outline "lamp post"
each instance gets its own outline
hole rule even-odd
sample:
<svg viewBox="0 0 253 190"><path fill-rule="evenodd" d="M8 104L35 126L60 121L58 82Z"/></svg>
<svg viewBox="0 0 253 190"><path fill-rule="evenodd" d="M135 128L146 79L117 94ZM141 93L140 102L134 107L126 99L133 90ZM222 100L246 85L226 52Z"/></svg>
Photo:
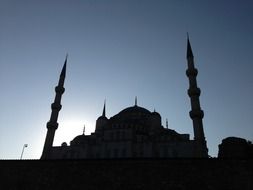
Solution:
<svg viewBox="0 0 253 190"><path fill-rule="evenodd" d="M20 160L22 160L22 158L24 151L25 148L28 147L28 144L24 144L23 147L21 155Z"/></svg>

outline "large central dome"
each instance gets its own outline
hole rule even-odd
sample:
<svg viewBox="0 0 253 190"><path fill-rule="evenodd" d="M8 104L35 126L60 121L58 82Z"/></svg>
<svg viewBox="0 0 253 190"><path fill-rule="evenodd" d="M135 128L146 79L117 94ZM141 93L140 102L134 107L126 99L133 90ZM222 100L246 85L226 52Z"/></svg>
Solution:
<svg viewBox="0 0 253 190"><path fill-rule="evenodd" d="M111 118L114 121L116 121L120 123L147 123L148 120L152 114L150 111L142 107L136 105L131 107L126 108Z"/></svg>
<svg viewBox="0 0 253 190"><path fill-rule="evenodd" d="M140 107L136 105L131 107L126 108L117 114L120 114L118 115L125 114L132 114L134 113L139 114L137 113L142 114L150 114L152 113L148 110L142 107Z"/></svg>

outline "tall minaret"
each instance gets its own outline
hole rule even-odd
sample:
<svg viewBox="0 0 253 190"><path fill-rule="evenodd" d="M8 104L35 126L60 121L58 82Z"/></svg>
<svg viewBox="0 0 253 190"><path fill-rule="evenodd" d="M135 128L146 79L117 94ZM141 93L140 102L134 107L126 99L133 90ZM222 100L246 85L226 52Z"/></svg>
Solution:
<svg viewBox="0 0 253 190"><path fill-rule="evenodd" d="M191 47L188 35L187 38L187 55L188 69L186 70L186 74L189 79L189 85L188 94L190 98L191 102L191 110L189 113L191 118L193 122L194 135L194 139L196 143L195 154L196 157L208 157L208 150L206 144L205 136L204 135L203 124L202 120L204 116L204 114L203 110L201 110L199 98L201 92L200 88L198 88L196 79L198 72L194 65L194 58Z"/></svg>
<svg viewBox="0 0 253 190"><path fill-rule="evenodd" d="M44 146L43 151L41 158L42 159L50 159L50 151L53 144L54 137L55 133L55 131L58 127L58 123L57 122L59 111L60 111L62 106L61 103L61 97L65 90L64 86L64 82L66 73L67 55L65 61L65 62L61 72L58 84L55 88L56 95L54 101L55 102L51 104L51 108L52 110L50 119L47 123L47 133Z"/></svg>

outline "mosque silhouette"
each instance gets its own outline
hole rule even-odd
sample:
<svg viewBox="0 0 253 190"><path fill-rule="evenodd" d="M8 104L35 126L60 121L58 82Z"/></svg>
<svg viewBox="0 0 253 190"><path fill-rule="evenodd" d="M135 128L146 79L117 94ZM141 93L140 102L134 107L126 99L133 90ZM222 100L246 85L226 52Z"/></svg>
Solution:
<svg viewBox="0 0 253 190"><path fill-rule="evenodd" d="M152 112L142 107L138 106L136 97L134 106L126 108L114 116L108 119L106 116L106 104L104 104L102 115L97 119L95 132L90 135L83 134L75 137L68 146L65 142L60 146L53 146L54 135L58 127L57 118L62 106L61 103L61 98L65 90L64 83L66 74L67 56L61 72L58 84L55 89L56 94L55 99L51 106L52 111L50 119L47 125L47 134L41 159L79 159L132 158L195 158L208 158L208 149L206 143L202 120L205 113L201 110L199 98L201 92L197 85L197 78L198 71L195 66L194 62L194 58L190 42L188 37L187 42L187 51L186 55L188 66L186 73L189 80L189 86L188 93L191 103L191 110L189 113L193 123L194 139L190 139L190 134L180 134L173 130L169 129L166 123L166 127L162 126L160 114L155 111Z"/></svg>

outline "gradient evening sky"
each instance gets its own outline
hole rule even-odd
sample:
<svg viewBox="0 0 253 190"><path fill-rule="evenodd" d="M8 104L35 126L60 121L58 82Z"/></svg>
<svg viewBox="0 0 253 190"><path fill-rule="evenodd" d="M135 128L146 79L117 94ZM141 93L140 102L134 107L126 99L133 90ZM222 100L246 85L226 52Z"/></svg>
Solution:
<svg viewBox="0 0 253 190"><path fill-rule="evenodd" d="M62 102L63 107L59 115L59 127L56 132L54 145L61 145L65 140L68 144L76 136L82 133L83 125L86 124L86 135L95 130L95 121L102 113L104 98L107 103L107 117L111 117L123 109L134 105L134 97L138 96L138 105L153 111L154 109L161 114L163 126L167 117L171 128L180 133L188 133L193 138L192 122L188 113L190 109L190 100L187 94L188 84L188 79L184 73L187 67L186 56L186 34L189 32L196 65L199 71L198 84L202 91L200 98L201 106L205 113L203 122L210 155L217 156L218 146L223 138L230 136L237 136L253 141L253 79L252 75L253 67L253 0L248 0L107 0L0 0L0 92L0 159L19 159L24 144L29 144L25 150L23 158L28 159L40 158L46 134L46 124L50 117L51 111L50 107L55 95L54 88L57 84L60 72L67 52L69 54L65 84L66 91L63 95Z"/></svg>

